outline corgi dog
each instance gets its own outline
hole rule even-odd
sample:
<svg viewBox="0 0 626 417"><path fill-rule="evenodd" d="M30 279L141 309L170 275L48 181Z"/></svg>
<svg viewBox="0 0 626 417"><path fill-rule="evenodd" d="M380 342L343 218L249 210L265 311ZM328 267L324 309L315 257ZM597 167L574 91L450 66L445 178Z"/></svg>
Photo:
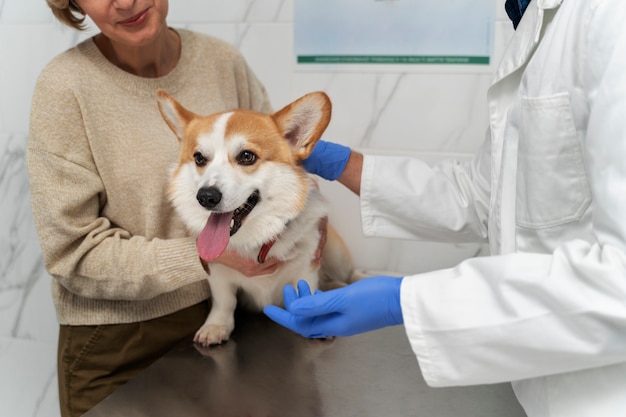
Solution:
<svg viewBox="0 0 626 417"><path fill-rule="evenodd" d="M350 283L356 276L349 252L336 231L329 225L321 261L316 262L315 255L321 238L320 225L327 216L327 205L314 180L303 168L301 161L308 157L330 121L332 103L324 92L309 93L271 115L240 109L204 116L191 112L164 91L160 89L157 93L158 106L163 118L180 142L180 157L172 172L169 195L176 212L196 238L199 257L208 263L212 307L206 321L196 334L194 340L204 346L220 344L228 340L234 328L234 313L238 303L253 311L260 311L269 304L282 305L283 286L305 279L313 291L321 287L330 288ZM249 278L235 270L214 261L227 249L262 263L267 256L283 261L275 273Z"/></svg>

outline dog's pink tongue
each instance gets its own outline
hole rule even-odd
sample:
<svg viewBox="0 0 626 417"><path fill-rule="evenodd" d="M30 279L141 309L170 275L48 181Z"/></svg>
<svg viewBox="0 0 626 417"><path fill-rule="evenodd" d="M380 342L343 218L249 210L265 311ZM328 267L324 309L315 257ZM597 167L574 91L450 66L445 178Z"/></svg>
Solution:
<svg viewBox="0 0 626 417"><path fill-rule="evenodd" d="M204 261L212 261L222 254L228 245L230 234L230 225L233 214L232 212L226 213L218 213L212 212L209 217L205 226L198 237L197 242L197 247L199 255Z"/></svg>

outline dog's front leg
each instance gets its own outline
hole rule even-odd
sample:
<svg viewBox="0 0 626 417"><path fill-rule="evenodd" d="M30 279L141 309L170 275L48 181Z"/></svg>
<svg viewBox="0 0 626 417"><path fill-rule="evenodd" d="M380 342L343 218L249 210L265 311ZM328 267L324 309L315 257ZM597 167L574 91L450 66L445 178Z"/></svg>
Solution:
<svg viewBox="0 0 626 417"><path fill-rule="evenodd" d="M195 336L194 341L204 346L220 344L228 340L230 335L234 328L234 314L237 304L237 287L224 277L218 276L217 277L211 276L209 280L211 291L212 307L210 313L202 327L198 330Z"/></svg>

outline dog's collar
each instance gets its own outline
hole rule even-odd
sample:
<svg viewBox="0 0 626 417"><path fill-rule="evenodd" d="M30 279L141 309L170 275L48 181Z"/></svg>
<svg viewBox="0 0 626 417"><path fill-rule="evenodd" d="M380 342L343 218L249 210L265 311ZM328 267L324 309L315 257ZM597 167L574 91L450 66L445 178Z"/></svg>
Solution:
<svg viewBox="0 0 626 417"><path fill-rule="evenodd" d="M262 246L257 257L257 260L259 264L261 264L265 262L268 254L274 244L278 239L282 233L281 231L281 234L280 234L264 244ZM291 221L290 220L285 223L285 227L288 227L290 225Z"/></svg>
<svg viewBox="0 0 626 417"><path fill-rule="evenodd" d="M257 258L258 263L260 264L264 263L267 257L268 253L277 239L278 238L275 238L264 244L263 245L260 250L258 255Z"/></svg>

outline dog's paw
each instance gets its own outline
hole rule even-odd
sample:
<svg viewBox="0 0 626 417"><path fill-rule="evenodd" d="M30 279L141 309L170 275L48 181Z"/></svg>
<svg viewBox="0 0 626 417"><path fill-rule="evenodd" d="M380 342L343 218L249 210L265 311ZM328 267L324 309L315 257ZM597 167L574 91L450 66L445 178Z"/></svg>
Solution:
<svg viewBox="0 0 626 417"><path fill-rule="evenodd" d="M229 326L224 325L210 324L204 324L196 333L194 338L194 342L199 344L205 347L213 345L218 345L223 343L227 341L229 337L232 330Z"/></svg>

